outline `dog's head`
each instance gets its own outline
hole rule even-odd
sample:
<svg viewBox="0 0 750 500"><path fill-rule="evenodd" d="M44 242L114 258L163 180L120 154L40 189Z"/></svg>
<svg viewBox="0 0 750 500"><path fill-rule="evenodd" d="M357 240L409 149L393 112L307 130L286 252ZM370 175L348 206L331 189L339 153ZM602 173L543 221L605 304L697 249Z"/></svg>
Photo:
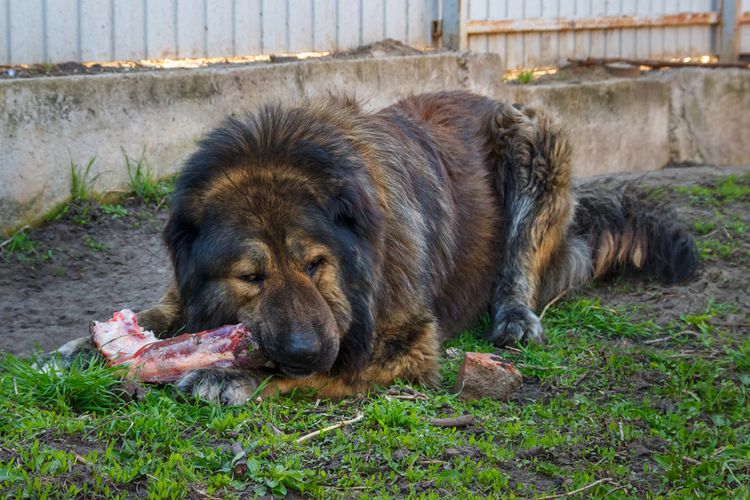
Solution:
<svg viewBox="0 0 750 500"><path fill-rule="evenodd" d="M373 326L373 291L380 256L377 243L381 228L381 212L362 157L344 131L329 119L298 108L269 107L242 120L230 119L204 139L195 153L189 158L177 182L170 218L163 234L171 256L188 332L244 321L257 337L263 349L286 375L303 377L313 373L357 371L369 355Z"/></svg>

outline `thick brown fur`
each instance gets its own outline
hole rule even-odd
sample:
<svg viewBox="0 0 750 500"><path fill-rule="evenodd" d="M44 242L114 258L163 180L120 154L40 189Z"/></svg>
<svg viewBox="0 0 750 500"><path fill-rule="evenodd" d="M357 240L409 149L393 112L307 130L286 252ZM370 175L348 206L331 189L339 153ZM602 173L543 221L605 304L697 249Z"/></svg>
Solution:
<svg viewBox="0 0 750 500"><path fill-rule="evenodd" d="M639 228L639 206L588 194L578 206L572 185L569 145L561 128L539 109L517 107L461 91L413 96L371 115L349 99L335 98L292 106L269 106L242 119L230 119L203 140L180 175L165 238L175 269L175 282L161 303L141 314L142 324L167 336L181 329L193 331L241 321L249 325L279 369L268 391L311 387L323 395L342 396L401 378L425 384L437 383L440 342L470 325L486 310L493 314L493 329L487 335L498 344L542 340L542 329L534 311L562 291L619 268L648 269L658 276L665 264L674 270L665 280L676 281L689 277L695 270L694 244L681 227L650 215L648 227ZM238 404L250 397L264 374L209 370L192 372L177 385L202 397ZM652 243L661 231L671 232L660 250ZM594 214L597 203L605 203L608 212Z"/></svg>

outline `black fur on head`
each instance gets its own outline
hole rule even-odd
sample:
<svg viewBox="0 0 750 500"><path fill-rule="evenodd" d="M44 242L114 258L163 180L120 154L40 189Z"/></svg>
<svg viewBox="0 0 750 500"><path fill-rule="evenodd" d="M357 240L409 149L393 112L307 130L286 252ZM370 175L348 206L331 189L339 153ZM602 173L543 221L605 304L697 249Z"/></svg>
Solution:
<svg viewBox="0 0 750 500"><path fill-rule="evenodd" d="M201 329L237 321L238 307L220 293L206 293L208 276L195 267L197 259L204 262L216 254L215 262L220 265L219 252L231 253L234 246L239 247L242 239L254 237L257 228L232 227L231 234L221 230L229 220L237 220L232 211L247 210L247 204L238 200L255 189L251 184L258 173L281 168L292 171L302 179L311 196L287 196L279 192L267 193L293 206L290 210L297 218L288 222L311 231L338 256L343 290L351 308L351 324L341 339L338 356L332 370L341 373L354 373L361 369L370 353L373 330L373 296L376 278L375 273L381 262L382 215L361 155L342 129L357 109L349 104L336 111L324 113L300 108L267 107L240 120L231 117L200 141L198 148L187 160L177 180L170 216L163 234L173 265L181 303L191 329ZM206 195L220 178L237 178L237 200L223 198L216 202Z"/></svg>

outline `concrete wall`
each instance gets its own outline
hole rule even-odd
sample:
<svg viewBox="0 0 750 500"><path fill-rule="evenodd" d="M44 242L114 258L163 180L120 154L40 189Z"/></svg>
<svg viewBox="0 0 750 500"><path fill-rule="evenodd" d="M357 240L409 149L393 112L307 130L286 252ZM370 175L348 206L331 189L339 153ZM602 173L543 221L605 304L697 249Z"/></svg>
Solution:
<svg viewBox="0 0 750 500"><path fill-rule="evenodd" d="M704 69L693 69L676 72L662 80L671 85L671 112L670 116L671 158L674 163L699 164L732 165L750 163L750 71L739 69L730 69L719 71Z"/></svg>
<svg viewBox="0 0 750 500"><path fill-rule="evenodd" d="M191 70L109 74L0 81L0 232L38 220L44 213L68 197L70 189L70 163L81 167L95 157L90 178L96 177L95 190L102 192L127 185L128 177L123 152L135 159L144 154L150 168L159 175L174 173L200 137L228 115L235 115L269 101L319 95L330 90L343 89L367 100L367 106L378 109L408 94L449 89L466 89L485 94L493 94L502 74L502 67L496 55L467 55L443 54L363 59L336 59Z"/></svg>
<svg viewBox="0 0 750 500"><path fill-rule="evenodd" d="M501 89L500 96L513 102L533 104L555 113L565 123L573 145L573 162L575 175L584 176L615 172L626 172L658 169L669 163L669 86L661 82L644 79L617 79L604 81L570 84L536 85L508 85Z"/></svg>
<svg viewBox="0 0 750 500"><path fill-rule="evenodd" d="M335 59L223 68L9 80L0 80L0 232L39 220L44 213L70 196L70 162L81 166L96 157L91 176L97 176L95 190L102 192L128 184L123 151L136 159L143 152L151 169L161 176L176 172L185 156L194 148L196 140L228 114L238 114L270 100L319 95L332 89L346 90L366 99L369 109L384 106L407 94L450 89L464 89L517 102L535 103L546 107L567 124L573 145L575 175L583 175L659 169L670 163L750 164L750 72L739 70L679 70L652 77L580 83L521 86L501 84L502 64L495 55L442 54L362 59Z"/></svg>

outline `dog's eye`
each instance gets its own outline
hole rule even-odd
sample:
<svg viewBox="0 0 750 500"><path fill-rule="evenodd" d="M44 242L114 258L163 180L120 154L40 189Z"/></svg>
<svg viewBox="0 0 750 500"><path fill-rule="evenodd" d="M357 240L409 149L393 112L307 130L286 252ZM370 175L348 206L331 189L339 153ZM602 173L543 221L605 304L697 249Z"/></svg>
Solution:
<svg viewBox="0 0 750 500"><path fill-rule="evenodd" d="M323 258L318 258L313 261L307 265L306 269L306 273L311 277L316 274L320 267L325 263L325 259Z"/></svg>
<svg viewBox="0 0 750 500"><path fill-rule="evenodd" d="M246 274L238 276L238 280L239 279L248 283L257 285L262 284L265 278L264 274Z"/></svg>

